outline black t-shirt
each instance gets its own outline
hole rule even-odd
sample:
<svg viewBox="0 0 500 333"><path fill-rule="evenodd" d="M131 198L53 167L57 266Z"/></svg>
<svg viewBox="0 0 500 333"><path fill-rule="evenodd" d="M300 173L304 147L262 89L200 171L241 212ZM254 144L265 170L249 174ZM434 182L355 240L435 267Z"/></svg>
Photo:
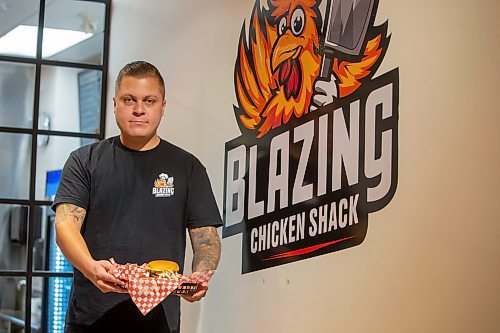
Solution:
<svg viewBox="0 0 500 333"><path fill-rule="evenodd" d="M185 254L186 227L219 226L222 222L205 168L193 155L163 140L154 149L146 151L136 151L123 146L119 137L113 137L91 145L83 147L71 153L64 167L57 193L53 205L53 210L59 203L69 203L86 209L86 216L81 232L92 255L95 260L105 260L113 257L117 263L136 263L140 264L157 259L173 260L179 263L182 272ZM102 293L76 269L68 310L67 324L89 325L118 303L128 298L128 294ZM179 297L170 296L162 303L171 329L179 325L180 308Z"/></svg>

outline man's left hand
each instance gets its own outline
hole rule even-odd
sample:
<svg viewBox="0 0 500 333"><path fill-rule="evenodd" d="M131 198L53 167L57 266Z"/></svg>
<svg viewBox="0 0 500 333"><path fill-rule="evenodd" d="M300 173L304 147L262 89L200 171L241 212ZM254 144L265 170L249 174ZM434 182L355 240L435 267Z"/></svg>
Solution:
<svg viewBox="0 0 500 333"><path fill-rule="evenodd" d="M187 301L192 303L201 300L206 294L208 290L208 282L204 282L198 286L197 291L193 294L182 294L181 297L185 299ZM190 276L195 277L202 274L201 272L195 272ZM211 276L214 272L215 271L209 271L210 275Z"/></svg>

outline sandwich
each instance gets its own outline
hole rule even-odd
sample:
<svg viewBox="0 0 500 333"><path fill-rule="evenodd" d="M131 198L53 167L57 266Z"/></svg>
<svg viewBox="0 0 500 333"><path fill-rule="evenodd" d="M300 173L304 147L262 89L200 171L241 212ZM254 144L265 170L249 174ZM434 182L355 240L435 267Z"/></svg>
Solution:
<svg viewBox="0 0 500 333"><path fill-rule="evenodd" d="M155 260L146 264L145 269L147 277L160 278L178 279L179 275L178 270L179 272L179 266L176 262L172 261L162 260Z"/></svg>

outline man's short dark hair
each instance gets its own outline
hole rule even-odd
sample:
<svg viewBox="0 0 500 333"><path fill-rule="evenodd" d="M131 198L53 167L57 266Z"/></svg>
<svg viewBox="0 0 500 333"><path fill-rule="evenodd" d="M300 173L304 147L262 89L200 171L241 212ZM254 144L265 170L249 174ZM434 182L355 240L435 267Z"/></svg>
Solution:
<svg viewBox="0 0 500 333"><path fill-rule="evenodd" d="M165 98L165 86L163 78L161 74L157 68L149 62L143 61L135 61L125 65L120 71L116 79L115 84L115 94L119 89L119 87L124 76L129 76L137 78L141 78L152 77L157 79L160 85L160 90L162 94L163 98Z"/></svg>

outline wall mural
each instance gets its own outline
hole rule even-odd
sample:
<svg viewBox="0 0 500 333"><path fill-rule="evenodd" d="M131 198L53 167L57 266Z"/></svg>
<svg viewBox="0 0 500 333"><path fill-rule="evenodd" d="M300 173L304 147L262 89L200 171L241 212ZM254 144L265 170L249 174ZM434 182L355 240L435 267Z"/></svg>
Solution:
<svg viewBox="0 0 500 333"><path fill-rule="evenodd" d="M256 0L249 23L248 32L244 22L240 35L234 72L234 83L237 100L233 110L242 135L225 144L224 224L223 238L242 233L242 274L348 248L361 244L367 233L369 214L385 207L393 197L397 187L399 73L397 68L381 75L374 76L386 53L390 39L387 33L388 22L374 26L378 2L374 0L269 0L265 3Z"/></svg>

